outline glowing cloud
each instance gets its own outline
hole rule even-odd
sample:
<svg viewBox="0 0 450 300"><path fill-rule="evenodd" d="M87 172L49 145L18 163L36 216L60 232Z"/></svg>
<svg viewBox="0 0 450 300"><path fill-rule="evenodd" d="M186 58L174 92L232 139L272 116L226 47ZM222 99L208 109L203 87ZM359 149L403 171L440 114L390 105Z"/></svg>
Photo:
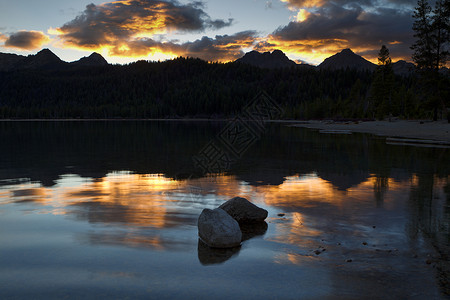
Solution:
<svg viewBox="0 0 450 300"><path fill-rule="evenodd" d="M110 55L116 56L137 57L141 57L153 54L158 52L176 56L184 56L197 57L209 61L227 61L234 60L240 57L244 54L241 48L251 47L256 39L256 31L245 31L230 35L218 35L214 38L210 38L205 36L192 42L181 43L167 42L161 42L148 38L135 39L118 47L110 48Z"/></svg>
<svg viewBox="0 0 450 300"><path fill-rule="evenodd" d="M156 0L122 0L98 5L91 4L87 6L83 13L71 21L56 29L50 29L48 33L57 34L65 46L90 50L96 50L106 49L113 55L135 55L152 52L156 49L177 48L173 43L158 42L151 38L155 35L169 33L174 31L181 32L200 32L208 28L217 29L231 25L233 20L213 20L203 11L201 2L181 4L176 1ZM143 46L151 47L144 51Z"/></svg>
<svg viewBox="0 0 450 300"><path fill-rule="evenodd" d="M286 1L293 7L297 7L298 11L295 21L291 21L288 25L279 28L267 37L265 41L258 43L256 50L270 51L274 49L279 49L297 58L315 63L319 63L331 55L345 48L350 48L367 59L375 61L379 50L382 44L389 45L392 58L409 60L410 50L408 46L412 43L411 20L411 10L400 10L383 7L374 7L360 6L356 2L344 1L338 5L333 2L307 1ZM302 6L307 7L316 6L312 9L298 8ZM367 5L371 3L360 2ZM352 5L342 5L351 3Z"/></svg>
<svg viewBox="0 0 450 300"><path fill-rule="evenodd" d="M20 31L10 35L7 39L5 36L1 37L0 35L0 41L4 39L4 47L15 48L23 50L32 50L40 48L44 45L50 42L50 38L42 32L38 31Z"/></svg>
<svg viewBox="0 0 450 300"><path fill-rule="evenodd" d="M307 18L312 14L310 13L305 9L300 9L298 12L297 16L296 17L296 22L302 22L306 20L307 20Z"/></svg>

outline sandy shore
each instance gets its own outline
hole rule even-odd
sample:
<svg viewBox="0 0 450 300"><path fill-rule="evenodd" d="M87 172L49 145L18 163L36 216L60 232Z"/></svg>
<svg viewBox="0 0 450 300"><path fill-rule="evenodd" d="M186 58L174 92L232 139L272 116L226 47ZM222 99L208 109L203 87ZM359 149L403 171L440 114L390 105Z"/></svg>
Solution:
<svg viewBox="0 0 450 300"><path fill-rule="evenodd" d="M450 124L446 121L426 122L397 120L392 122L386 121L377 121L361 122L357 123L353 122L339 123L341 122L319 121L311 121L291 124L292 126L323 130L327 132L344 133L354 132L369 133L381 136L417 139L431 140L439 142L440 141L444 144L450 143Z"/></svg>

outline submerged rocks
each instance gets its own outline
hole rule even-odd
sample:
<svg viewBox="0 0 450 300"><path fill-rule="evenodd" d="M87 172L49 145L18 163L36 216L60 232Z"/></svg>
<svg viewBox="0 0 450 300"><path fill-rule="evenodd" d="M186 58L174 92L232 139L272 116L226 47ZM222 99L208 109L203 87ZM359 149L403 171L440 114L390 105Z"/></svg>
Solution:
<svg viewBox="0 0 450 300"><path fill-rule="evenodd" d="M240 223L258 222L262 222L266 219L268 214L267 210L260 208L247 200L247 199L239 197L235 197L222 204L219 208L223 209L225 211L237 221Z"/></svg>
<svg viewBox="0 0 450 300"><path fill-rule="evenodd" d="M200 215L198 221L198 233L201 240L210 247L215 248L229 248L239 246L241 242L254 236L264 234L267 229L267 225L264 221L268 214L266 210L258 207L250 202L246 198L235 197L222 204L220 207L213 210L209 209L204 209Z"/></svg>
<svg viewBox="0 0 450 300"><path fill-rule="evenodd" d="M209 209L204 209L200 215L198 221L198 232L199 236L208 246L218 248L227 248L239 246L242 238L242 234L238 222L223 210L219 208L213 210Z"/></svg>

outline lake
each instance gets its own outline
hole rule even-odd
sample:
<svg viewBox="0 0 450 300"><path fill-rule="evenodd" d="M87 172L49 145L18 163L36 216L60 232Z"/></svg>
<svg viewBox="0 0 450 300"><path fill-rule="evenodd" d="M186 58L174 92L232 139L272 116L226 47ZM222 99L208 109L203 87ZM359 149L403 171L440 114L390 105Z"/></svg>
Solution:
<svg viewBox="0 0 450 300"><path fill-rule="evenodd" d="M235 148L226 148L222 133L228 122L149 121L0 121L0 299L92 299L107 298L202 299L446 299L448 293L450 234L450 148L387 145L385 138L364 134L332 134L270 122L259 134L247 138L235 135ZM245 239L239 249L211 249L198 241L197 219L203 208L215 208L234 196L241 196L268 210L269 214L264 225L245 230ZM216 172L206 172L199 163L213 141L222 153L231 153Z"/></svg>

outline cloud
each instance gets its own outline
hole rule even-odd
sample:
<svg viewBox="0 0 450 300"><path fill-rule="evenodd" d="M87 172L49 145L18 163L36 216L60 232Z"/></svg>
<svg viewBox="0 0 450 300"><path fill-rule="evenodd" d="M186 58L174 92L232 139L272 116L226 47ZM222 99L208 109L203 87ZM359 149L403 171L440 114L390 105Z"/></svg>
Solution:
<svg viewBox="0 0 450 300"><path fill-rule="evenodd" d="M209 61L227 61L234 60L240 57L244 54L241 48L251 47L257 38L255 31L245 31L230 35L216 35L214 39L205 36L192 42L181 43L156 41L150 38L146 38L136 39L125 44L120 47L114 48L109 54L119 56L146 56L157 52L161 52L178 56L182 56L197 57Z"/></svg>
<svg viewBox="0 0 450 300"><path fill-rule="evenodd" d="M260 50L269 51L277 48L289 53L301 55L303 59L309 59L318 62L344 48L351 48L368 59L375 60L382 44L387 45L393 58L409 59L410 55L409 45L413 43L411 11L385 7L374 7L368 9L354 3L350 6L340 5L330 2L325 3L317 2L313 5L322 5L312 10L299 9L296 21L291 21L288 25L279 28L269 35L266 41L257 45ZM305 5L310 2L292 0L291 3L298 5ZM351 2L344 0L340 2Z"/></svg>
<svg viewBox="0 0 450 300"><path fill-rule="evenodd" d="M143 39L151 39L154 35L175 32L200 32L208 28L219 29L231 25L234 20L212 20L206 12L202 9L203 5L201 2L196 2L181 4L174 0L121 0L97 5L91 4L87 6L83 13L71 21L58 28L51 30L52 34L58 34L65 46L85 49L96 50L109 47L111 52L118 53Z"/></svg>
<svg viewBox="0 0 450 300"><path fill-rule="evenodd" d="M256 39L256 31L244 31L231 35L218 35L213 39L206 37L196 41L183 44L186 50L186 55L189 56L198 57L210 61L216 61L214 60L224 61L235 60L239 58L244 54L242 50L244 48L248 48L252 46Z"/></svg>
<svg viewBox="0 0 450 300"><path fill-rule="evenodd" d="M48 36L43 33L39 31L19 31L10 35L6 39L4 35L2 39L0 35L0 42L3 38L4 41L4 47L15 48L25 50L32 50L40 48L45 44L46 44L51 40Z"/></svg>
<svg viewBox="0 0 450 300"><path fill-rule="evenodd" d="M314 8L323 7L331 5L335 5L343 7L350 7L354 5L361 6L366 8L375 7L385 7L401 5L411 8L418 2L415 0L380 0L376 1L368 0L357 0L359 1L351 0L336 0L332 1L322 0L280 0L283 2L287 3L288 7L294 10L298 8ZM397 7L398 10L402 7Z"/></svg>

